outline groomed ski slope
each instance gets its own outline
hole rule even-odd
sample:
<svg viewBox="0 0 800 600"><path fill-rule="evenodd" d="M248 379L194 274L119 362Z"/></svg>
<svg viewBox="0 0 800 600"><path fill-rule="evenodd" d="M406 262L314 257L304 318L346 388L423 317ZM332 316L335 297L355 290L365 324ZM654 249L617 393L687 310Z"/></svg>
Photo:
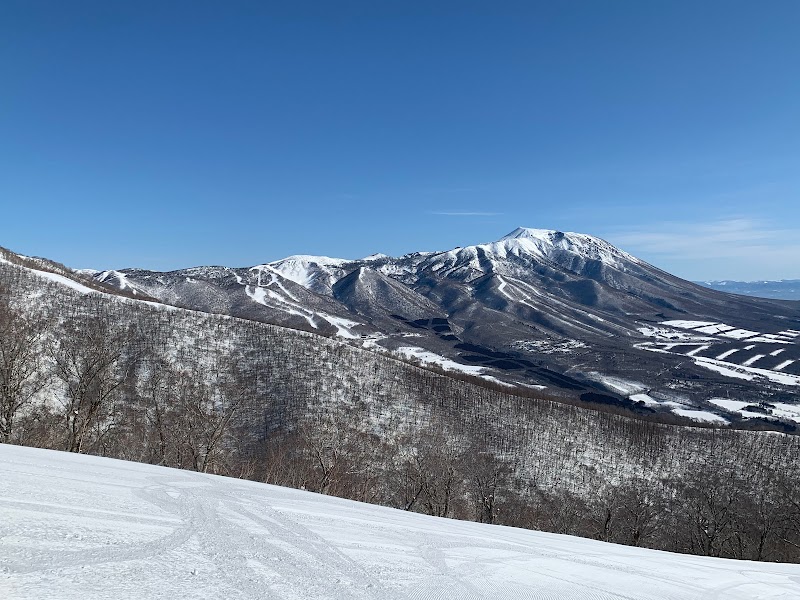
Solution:
<svg viewBox="0 0 800 600"><path fill-rule="evenodd" d="M525 598L538 599L743 599L800 597L800 566L693 557L602 543L573 537L441 519L250 482L114 460L19 447L0 445L0 599L23 599L220 598L375 599Z"/></svg>

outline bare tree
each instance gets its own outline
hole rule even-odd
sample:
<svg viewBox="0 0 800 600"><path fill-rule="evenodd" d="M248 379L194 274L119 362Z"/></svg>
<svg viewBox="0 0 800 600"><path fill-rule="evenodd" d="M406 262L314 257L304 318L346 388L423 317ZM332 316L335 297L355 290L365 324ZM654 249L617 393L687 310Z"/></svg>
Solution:
<svg viewBox="0 0 800 600"><path fill-rule="evenodd" d="M474 450L465 454L470 460L464 459L462 470L469 478L471 485L471 493L475 510L475 521L489 523L495 523L499 513L502 493L510 487L510 478L511 466L485 451Z"/></svg>
<svg viewBox="0 0 800 600"><path fill-rule="evenodd" d="M225 449L224 440L229 432L232 420L243 403L243 391L233 382L229 382L215 389L204 381L203 373L196 371L188 372L184 371L177 374L172 381L174 403L175 405L169 417L172 423L172 435L176 436L178 444L189 453L190 461L189 468L202 472L215 471L223 457Z"/></svg>
<svg viewBox="0 0 800 600"><path fill-rule="evenodd" d="M686 527L690 548L696 554L719 557L727 555L737 536L736 505L741 499L739 495L740 490L732 472L724 475L717 472L694 473L686 480L684 488Z"/></svg>
<svg viewBox="0 0 800 600"><path fill-rule="evenodd" d="M464 478L460 470L463 457L459 448L459 440L452 436L446 434L442 427L423 429L419 434L419 438L410 457L410 476L415 483L409 489L418 488L414 500L426 514L443 517L460 516L463 502L464 490Z"/></svg>
<svg viewBox="0 0 800 600"><path fill-rule="evenodd" d="M41 361L41 344L46 328L46 323L40 320L37 321L11 306L8 293L0 288L0 441L7 443L13 441L14 423L17 414L29 405L47 383L48 375Z"/></svg>
<svg viewBox="0 0 800 600"><path fill-rule="evenodd" d="M113 412L116 395L124 383L128 372L125 353L129 332L112 333L103 317L98 314L85 318L74 318L66 324L65 329L51 355L54 364L55 376L64 384L64 393L60 401L63 407L63 420L66 431L65 450L72 452L83 452L87 450L90 434L94 434L94 443L107 432L114 423L110 419Z"/></svg>

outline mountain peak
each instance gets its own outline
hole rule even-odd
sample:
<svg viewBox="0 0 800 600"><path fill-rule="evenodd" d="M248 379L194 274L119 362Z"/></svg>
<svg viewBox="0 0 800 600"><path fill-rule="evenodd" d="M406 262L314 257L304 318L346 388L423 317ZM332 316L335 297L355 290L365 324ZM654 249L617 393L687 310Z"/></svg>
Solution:
<svg viewBox="0 0 800 600"><path fill-rule="evenodd" d="M513 231L502 237L499 241L518 239L527 239L552 243L567 240L574 242L575 240L590 241L602 241L592 235L570 232L564 232L556 230L519 227Z"/></svg>
<svg viewBox="0 0 800 600"><path fill-rule="evenodd" d="M500 241L509 239L530 238L540 239L553 237L557 235L563 235L563 232L553 230L522 227L517 227L516 229L501 238Z"/></svg>
<svg viewBox="0 0 800 600"><path fill-rule="evenodd" d="M496 244L519 246L528 253L552 256L553 252L565 251L571 254L575 254L587 259L599 260L609 265L618 266L622 260L639 262L636 258L619 249L602 239L591 235L579 233L545 229L519 227L501 238Z"/></svg>

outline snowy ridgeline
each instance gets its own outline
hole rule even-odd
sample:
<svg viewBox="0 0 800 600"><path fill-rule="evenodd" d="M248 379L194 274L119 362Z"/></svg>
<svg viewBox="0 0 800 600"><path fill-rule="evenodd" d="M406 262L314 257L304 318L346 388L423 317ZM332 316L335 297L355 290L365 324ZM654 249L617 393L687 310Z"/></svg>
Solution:
<svg viewBox="0 0 800 600"><path fill-rule="evenodd" d="M342 599L456 598L643 599L723 599L797 598L800 566L738 561L673 554L539 532L436 518L257 483L102 458L11 446L0 445L0 519L3 541L0 547L0 597L7 599L229 598Z"/></svg>

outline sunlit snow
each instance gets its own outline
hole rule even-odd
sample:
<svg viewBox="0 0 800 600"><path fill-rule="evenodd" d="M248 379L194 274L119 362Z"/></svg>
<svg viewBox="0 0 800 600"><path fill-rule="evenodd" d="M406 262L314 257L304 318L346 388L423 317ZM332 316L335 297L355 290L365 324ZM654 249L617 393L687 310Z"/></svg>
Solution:
<svg viewBox="0 0 800 600"><path fill-rule="evenodd" d="M284 488L173 469L52 451L0 445L0 597L9 600L66 600L223 598L227 599L382 599L517 598L616 600L705 599L744 600L796 598L800 566L698 557L616 545L568 536L437 518Z"/></svg>
<svg viewBox="0 0 800 600"><path fill-rule="evenodd" d="M404 346L397 349L397 352L407 357L419 359L422 363L431 364L435 364L447 370L458 371L474 375L478 375L486 371L486 367L473 366L460 364L434 353L419 347L411 346Z"/></svg>

